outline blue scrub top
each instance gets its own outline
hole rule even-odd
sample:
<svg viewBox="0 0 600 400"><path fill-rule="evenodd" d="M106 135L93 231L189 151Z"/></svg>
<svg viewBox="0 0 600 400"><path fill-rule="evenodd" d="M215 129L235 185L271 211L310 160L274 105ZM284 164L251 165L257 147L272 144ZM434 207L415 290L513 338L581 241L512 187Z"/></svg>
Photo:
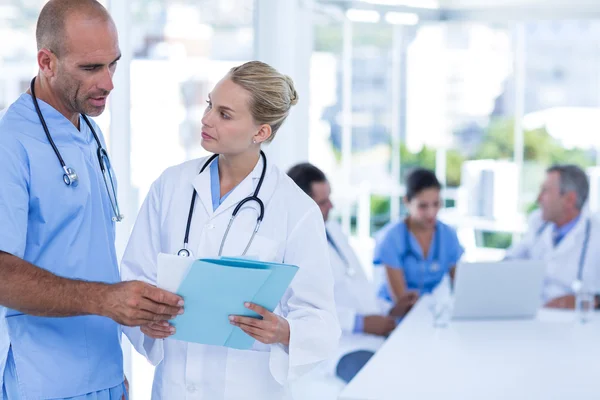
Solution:
<svg viewBox="0 0 600 400"><path fill-rule="evenodd" d="M407 284L408 289L416 291L420 294L429 293L439 284L445 274L458 262L464 251L459 242L455 230L449 226L439 221L436 224L436 231L433 237L427 257L423 257L423 252L415 236L409 231L405 222L391 223L384 227L377 238L374 254L374 265L385 265L403 270ZM392 300L387 284L383 284L378 295L387 300Z"/></svg>
<svg viewBox="0 0 600 400"><path fill-rule="evenodd" d="M214 212L218 208L233 191L235 187L232 189L222 197L220 197L220 179L218 167L218 157L210 164L211 184L211 196L212 200L213 210Z"/></svg>
<svg viewBox="0 0 600 400"><path fill-rule="evenodd" d="M40 100L39 104L53 138L67 165L75 169L79 176L78 187L66 186L63 181L63 170L44 133L30 95L24 93L8 109L0 121L0 250L12 254L53 273L68 278L111 283L120 281L115 248L115 224L112 220L112 209L96 154L97 145L86 123L80 118L80 131L68 120L48 104ZM3 384L6 360L10 350L10 362L14 361L19 387L23 398L31 399L46 398L59 399L79 396L121 386L123 379L123 362L120 344L121 334L119 326L113 320L97 316L84 316L65 318L45 318L26 315L14 310L0 309L0 322L4 334L0 336L0 388ZM94 124L95 129L103 143L101 130Z"/></svg>

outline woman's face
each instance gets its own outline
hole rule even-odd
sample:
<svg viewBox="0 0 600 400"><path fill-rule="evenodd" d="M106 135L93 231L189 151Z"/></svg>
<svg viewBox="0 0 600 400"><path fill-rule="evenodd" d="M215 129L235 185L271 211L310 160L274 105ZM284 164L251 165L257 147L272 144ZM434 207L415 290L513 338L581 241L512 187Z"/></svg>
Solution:
<svg viewBox="0 0 600 400"><path fill-rule="evenodd" d="M250 93L240 86L236 84L227 76L217 83L217 84L209 95L208 104L202 119L202 139L201 144L204 149L212 153L228 155L237 155L258 147L260 143L252 143L262 127L255 123L250 111Z"/></svg>
<svg viewBox="0 0 600 400"><path fill-rule="evenodd" d="M405 203L409 211L411 221L424 228L434 228L437 220L437 215L441 207L440 189L434 188L428 188L417 193L410 201L405 198Z"/></svg>

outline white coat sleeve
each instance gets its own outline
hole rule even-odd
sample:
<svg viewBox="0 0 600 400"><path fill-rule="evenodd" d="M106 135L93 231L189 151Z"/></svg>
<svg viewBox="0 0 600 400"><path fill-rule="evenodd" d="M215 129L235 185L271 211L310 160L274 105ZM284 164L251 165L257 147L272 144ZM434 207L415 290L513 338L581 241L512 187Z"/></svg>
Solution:
<svg viewBox="0 0 600 400"><path fill-rule="evenodd" d="M300 267L281 303L282 313L290 325L290 347L279 344L271 346L270 368L273 376L280 384L295 380L323 361L333 356L336 351L340 335L340 328L337 320L334 299L334 283L329 258L329 253L322 215L316 206L308 211L288 236L284 259L285 263Z"/></svg>
<svg viewBox="0 0 600 400"><path fill-rule="evenodd" d="M156 285L157 279L157 257L160 251L160 180L157 180L152 186L140 210L121 263L121 279L124 281L137 280ZM137 351L148 359L155 366L162 361L164 354L162 339L153 339L143 334L139 327L123 327L123 331Z"/></svg>
<svg viewBox="0 0 600 400"><path fill-rule="evenodd" d="M337 315L339 323L341 330L344 334L350 334L354 333L354 329L356 324L356 320L357 314L356 309L349 307L339 306L338 304L337 309Z"/></svg>
<svg viewBox="0 0 600 400"><path fill-rule="evenodd" d="M508 248L505 254L505 260L526 259L530 258L530 249L533 243L529 234L529 232L522 240Z"/></svg>
<svg viewBox="0 0 600 400"><path fill-rule="evenodd" d="M390 302L386 300L379 297L377 299L377 303L379 307L382 316L383 315L388 315L392 309L394 305Z"/></svg>
<svg viewBox="0 0 600 400"><path fill-rule="evenodd" d="M539 236L538 231L544 226L544 222L542 219L541 214L538 209L532 213L528 220L528 231L525 235L522 240L512 245L507 250L505 256L505 260L518 259L530 259L530 251L537 241Z"/></svg>

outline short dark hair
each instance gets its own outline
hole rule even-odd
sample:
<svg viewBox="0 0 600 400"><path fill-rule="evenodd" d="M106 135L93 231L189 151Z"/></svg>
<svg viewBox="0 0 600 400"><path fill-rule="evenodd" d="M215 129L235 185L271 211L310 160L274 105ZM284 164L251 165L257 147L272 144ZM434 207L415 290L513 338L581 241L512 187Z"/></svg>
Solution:
<svg viewBox="0 0 600 400"><path fill-rule="evenodd" d="M556 172L559 174L560 180L560 190L561 196L570 191L575 192L577 197L576 202L576 209L581 210L588 198L589 192L589 182L586 173L578 166L570 164L564 165L556 164L547 169L546 173Z"/></svg>
<svg viewBox="0 0 600 400"><path fill-rule="evenodd" d="M409 172L406 178L406 197L408 201L410 201L421 192L427 189L441 189L441 185L433 171L422 168L415 168Z"/></svg>
<svg viewBox="0 0 600 400"><path fill-rule="evenodd" d="M304 192L310 196L312 196L312 183L318 183L327 181L325 174L321 170L315 166L309 163L301 163L294 166L288 170L287 174Z"/></svg>
<svg viewBox="0 0 600 400"><path fill-rule="evenodd" d="M36 28L36 39L38 52L43 48L47 48L57 56L61 55L66 51L65 46L66 41L65 26L68 18L72 13L80 12L92 17L105 18L107 21L112 20L108 12L103 5L96 0L49 0L42 9L38 18Z"/></svg>

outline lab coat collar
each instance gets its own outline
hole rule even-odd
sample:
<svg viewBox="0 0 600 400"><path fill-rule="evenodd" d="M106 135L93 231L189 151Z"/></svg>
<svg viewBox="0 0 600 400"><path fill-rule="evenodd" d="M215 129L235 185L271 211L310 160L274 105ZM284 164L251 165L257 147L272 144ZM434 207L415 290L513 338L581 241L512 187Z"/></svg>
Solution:
<svg viewBox="0 0 600 400"><path fill-rule="evenodd" d="M553 244L553 226L552 229L547 229L544 233L544 240L549 248L553 250L554 256L565 253L575 251L578 258L578 252L581 246L585 232L585 227L589 219L589 214L582 212L574 227L570 230L558 244L555 248Z"/></svg>
<svg viewBox="0 0 600 400"><path fill-rule="evenodd" d="M210 168L207 167L203 172L194 177L192 183L207 214L213 217L215 217L228 210L234 207L245 198L252 195L257 185L261 175L264 163L261 156L255 167L247 177L236 187L219 207L213 211L212 200L210 176ZM267 162L267 170L265 174L265 178L258 197L266 204L267 199L271 196L274 189L273 185L269 185L267 179L272 168L271 164ZM208 159L203 159L198 168L199 171Z"/></svg>
<svg viewBox="0 0 600 400"><path fill-rule="evenodd" d="M206 167L203 172L200 172L205 163L207 162L208 158L202 158L199 163L195 175L192 179L192 184L196 192L197 198L203 206L207 215L212 215L213 213L212 201L211 184L211 179L210 166ZM215 163L215 160L211 161Z"/></svg>

